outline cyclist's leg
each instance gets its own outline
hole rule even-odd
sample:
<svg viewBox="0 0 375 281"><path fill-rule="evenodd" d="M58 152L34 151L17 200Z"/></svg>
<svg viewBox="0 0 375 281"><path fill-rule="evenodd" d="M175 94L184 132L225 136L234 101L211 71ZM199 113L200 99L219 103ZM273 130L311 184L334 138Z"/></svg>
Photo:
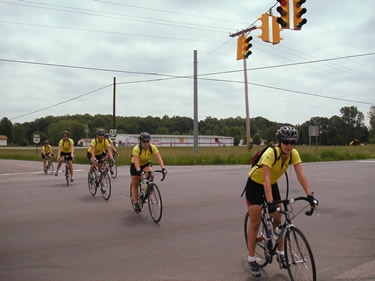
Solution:
<svg viewBox="0 0 375 281"><path fill-rule="evenodd" d="M131 175L132 194L132 196L134 204L138 203L138 189L139 181L139 177L140 176L136 175L137 176Z"/></svg>
<svg viewBox="0 0 375 281"><path fill-rule="evenodd" d="M145 165L146 166L141 167L142 171L147 172L152 172L153 170L151 162L150 162ZM153 173L149 174L151 175L151 181L154 181L154 177Z"/></svg>
<svg viewBox="0 0 375 281"><path fill-rule="evenodd" d="M255 245L259 227L261 223L261 206L259 205L250 205L248 208L249 217L250 223L249 221L248 231L248 235L247 239L248 243L248 253L249 257L254 257L255 255Z"/></svg>
<svg viewBox="0 0 375 281"><path fill-rule="evenodd" d="M43 171L46 171L46 156L42 154L42 161L43 167Z"/></svg>
<svg viewBox="0 0 375 281"><path fill-rule="evenodd" d="M57 167L55 173L56 177L57 176L59 168L61 167L63 160L64 162L64 157L63 153L59 153L61 154L59 155L57 161L58 159L57 164L58 162Z"/></svg>

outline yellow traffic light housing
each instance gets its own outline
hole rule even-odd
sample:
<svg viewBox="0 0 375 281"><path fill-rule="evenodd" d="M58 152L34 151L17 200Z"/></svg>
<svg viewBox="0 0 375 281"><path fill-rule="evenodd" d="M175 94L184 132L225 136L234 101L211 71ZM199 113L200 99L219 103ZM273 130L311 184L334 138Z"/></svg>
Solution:
<svg viewBox="0 0 375 281"><path fill-rule="evenodd" d="M278 22L277 21L277 17L272 16L272 44L274 45L280 43L280 42L283 38L280 37L280 31L282 31Z"/></svg>
<svg viewBox="0 0 375 281"><path fill-rule="evenodd" d="M302 14L303 15L307 12L306 8L302 8L301 6L307 1L305 0L293 0L294 6L293 4L294 13L293 11L294 17L294 30L299 30L301 29L303 25L307 23L307 20L304 18L302 18Z"/></svg>
<svg viewBox="0 0 375 281"><path fill-rule="evenodd" d="M260 18L257 19L261 20L262 24L260 27L261 31L262 29L262 34L257 37L261 38L264 42L270 42L269 39L269 14L265 13L267 14L262 14Z"/></svg>
<svg viewBox="0 0 375 281"><path fill-rule="evenodd" d="M249 49L253 46L252 45L250 42L253 38L252 36L248 36L242 35L238 37L237 42L237 60L243 59L248 57L248 56L252 54L251 50Z"/></svg>
<svg viewBox="0 0 375 281"><path fill-rule="evenodd" d="M281 5L276 8L277 12L281 15L277 18L277 23L284 29L288 29L290 25L290 15L289 0L277 0L280 4Z"/></svg>

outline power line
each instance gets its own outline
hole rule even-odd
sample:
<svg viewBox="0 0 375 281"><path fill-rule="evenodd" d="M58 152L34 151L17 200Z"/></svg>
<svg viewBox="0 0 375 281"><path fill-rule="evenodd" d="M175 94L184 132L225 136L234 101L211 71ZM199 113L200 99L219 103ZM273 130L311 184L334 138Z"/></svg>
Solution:
<svg viewBox="0 0 375 281"><path fill-rule="evenodd" d="M53 64L33 62L2 59L1 59L0 57L0 61L41 65L45 66L60 67L100 71L115 72L138 74L146 75L161 76L166 77L164 78L122 82L116 84L129 84L149 82L164 81L174 79L193 79L192 75L185 76L169 75L157 73L137 72L132 71L116 70L88 67ZM316 97L342 101L358 103L362 104L373 105L372 103L355 100L352 100L329 96L298 91L267 85L257 83L247 82L249 84L260 87L306 95ZM262 69L283 67L303 64L323 62L333 60L344 59L363 56L374 55L375 53L368 53L366 54L352 55L343 57L311 61L272 66L253 68L247 70L258 70ZM22 115L11 118L9 119L12 120L43 111L74 100L112 86L112 84L109 84L100 88L64 101ZM220 82L239 83L243 84L243 81L239 81L219 79L201 78L204 76L224 74L243 71L241 70L200 74L198 79L202 80Z"/></svg>

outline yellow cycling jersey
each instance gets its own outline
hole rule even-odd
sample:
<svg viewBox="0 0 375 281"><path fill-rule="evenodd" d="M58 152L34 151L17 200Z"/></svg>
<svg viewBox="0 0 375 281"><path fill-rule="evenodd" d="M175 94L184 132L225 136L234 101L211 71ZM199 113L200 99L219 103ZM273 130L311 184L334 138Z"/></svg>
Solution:
<svg viewBox="0 0 375 281"><path fill-rule="evenodd" d="M265 165L271 168L271 184L275 184L278 180L288 168L290 160L290 157L292 157L292 161L291 164L294 165L302 162L299 154L297 150L295 149L292 150L291 154L286 160L282 167L282 160L280 156L281 151L279 147L275 147L276 151L277 161L275 162L275 154L272 148L267 149L263 154L260 159L258 165ZM259 184L263 184L263 169L258 166L254 166L248 174L251 179L255 182ZM272 165L274 163L276 164Z"/></svg>
<svg viewBox="0 0 375 281"><path fill-rule="evenodd" d="M138 144L135 146L134 146L132 155L139 155L139 165L141 166L145 165L150 162L151 162L151 156L159 152L157 147L154 145L150 143L149 145L150 147L146 149L142 148L142 150L140 150L140 145ZM134 163L134 157L132 156L131 162ZM151 146L151 150L150 152L150 148Z"/></svg>
<svg viewBox="0 0 375 281"><path fill-rule="evenodd" d="M71 151L71 145L74 145L74 141L70 138L69 137L67 141L64 141L64 139L61 139L59 142L59 147L61 147L61 152L66 153L70 153Z"/></svg>
<svg viewBox="0 0 375 281"><path fill-rule="evenodd" d="M101 142L98 138L94 138L91 142L90 148L88 150L89 153L91 153L91 148L94 147L95 147L95 155L101 155L103 152L103 150L106 150L109 144L108 140L107 139L103 139Z"/></svg>
<svg viewBox="0 0 375 281"><path fill-rule="evenodd" d="M43 145L41 151L42 154L45 154L52 153L52 149L51 145L46 145L48 146Z"/></svg>

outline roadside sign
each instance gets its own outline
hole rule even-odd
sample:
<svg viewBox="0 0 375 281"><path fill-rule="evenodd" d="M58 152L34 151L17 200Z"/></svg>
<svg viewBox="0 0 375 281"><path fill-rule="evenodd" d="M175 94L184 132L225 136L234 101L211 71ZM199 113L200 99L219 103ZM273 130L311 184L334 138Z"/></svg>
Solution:
<svg viewBox="0 0 375 281"><path fill-rule="evenodd" d="M111 137L116 137L117 133L117 130L115 129L111 129L110 128L109 133Z"/></svg>

